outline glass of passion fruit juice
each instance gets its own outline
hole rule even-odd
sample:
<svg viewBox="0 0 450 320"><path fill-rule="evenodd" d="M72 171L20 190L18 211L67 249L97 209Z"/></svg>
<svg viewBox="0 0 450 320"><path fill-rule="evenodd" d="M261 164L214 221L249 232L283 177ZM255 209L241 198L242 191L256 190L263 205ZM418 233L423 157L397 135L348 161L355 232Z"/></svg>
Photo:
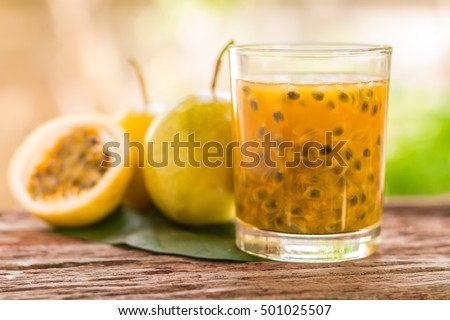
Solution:
<svg viewBox="0 0 450 320"><path fill-rule="evenodd" d="M392 47L377 45L343 44L297 44L293 45L261 45L233 46L230 50L234 134L241 147L233 154L233 167L237 218L236 225L236 244L242 250L251 254L275 260L305 262L330 262L363 258L373 253L378 248L383 198L385 131L391 53Z"/></svg>

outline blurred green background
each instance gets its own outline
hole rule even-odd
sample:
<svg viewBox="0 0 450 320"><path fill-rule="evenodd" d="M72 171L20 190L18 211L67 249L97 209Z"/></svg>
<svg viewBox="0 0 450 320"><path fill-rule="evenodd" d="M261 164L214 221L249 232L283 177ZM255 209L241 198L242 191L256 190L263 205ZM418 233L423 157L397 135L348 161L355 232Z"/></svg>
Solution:
<svg viewBox="0 0 450 320"><path fill-rule="evenodd" d="M237 43L321 41L339 41L389 44L394 47L389 113L386 194L391 195L426 195L450 193L450 36L450 1L442 0L222 0L82 0L72 1L50 0L0 0L0 208L12 208L15 204L6 185L7 164L12 153L23 137L37 125L52 117L62 114L95 111L114 113L142 103L135 77L126 60L132 56L141 62L148 81L151 98L169 105L188 93L206 88L210 80L216 54L229 39L234 38ZM229 90L228 73L225 67L220 77L219 88Z"/></svg>
<svg viewBox="0 0 450 320"><path fill-rule="evenodd" d="M441 92L437 89L415 88L398 85L392 85L390 96L390 106L388 124L388 144L386 168L386 185L385 194L390 195L432 195L446 193L450 193L450 95L448 91Z"/></svg>

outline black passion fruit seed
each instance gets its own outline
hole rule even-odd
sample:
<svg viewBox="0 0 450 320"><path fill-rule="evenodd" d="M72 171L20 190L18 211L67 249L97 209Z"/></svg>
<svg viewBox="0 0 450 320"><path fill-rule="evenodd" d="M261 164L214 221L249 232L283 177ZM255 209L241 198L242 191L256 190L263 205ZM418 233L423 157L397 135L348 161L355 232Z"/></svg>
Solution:
<svg viewBox="0 0 450 320"><path fill-rule="evenodd" d="M251 108L253 111L257 111L258 109L258 105L256 101L255 100L251 100L250 103Z"/></svg>
<svg viewBox="0 0 450 320"><path fill-rule="evenodd" d="M290 100L296 100L300 98L300 94L298 92L294 91L289 91L287 95Z"/></svg>
<svg viewBox="0 0 450 320"><path fill-rule="evenodd" d="M259 190L257 193L258 200L259 199L264 199L268 196L268 192L266 190L262 189L263 190Z"/></svg>
<svg viewBox="0 0 450 320"><path fill-rule="evenodd" d="M335 109L336 107L334 102L333 101L329 101L328 103L327 101L327 107L331 109Z"/></svg>
<svg viewBox="0 0 450 320"><path fill-rule="evenodd" d="M282 172L278 172L275 174L275 178L277 182L282 182L284 178L284 176Z"/></svg>
<svg viewBox="0 0 450 320"><path fill-rule="evenodd" d="M248 86L244 86L243 85L242 90L246 95L249 95L251 92L250 88Z"/></svg>
<svg viewBox="0 0 450 320"><path fill-rule="evenodd" d="M284 224L284 219L281 217L277 217L275 220L275 224L279 226Z"/></svg>
<svg viewBox="0 0 450 320"><path fill-rule="evenodd" d="M283 121L284 119L284 117L282 113L280 112L274 112L273 115L274 121L278 123Z"/></svg>
<svg viewBox="0 0 450 320"><path fill-rule="evenodd" d="M353 195L349 200L349 202L350 206L354 206L358 203L358 199L357 195Z"/></svg>
<svg viewBox="0 0 450 320"><path fill-rule="evenodd" d="M338 231L341 230L341 226L340 223L334 223L336 224L329 225L325 227L325 229L328 233L329 232L333 233Z"/></svg>
<svg viewBox="0 0 450 320"><path fill-rule="evenodd" d="M344 132L344 129L343 128L339 126L339 127L334 128L333 131L333 135L337 136L341 136Z"/></svg>
<svg viewBox="0 0 450 320"><path fill-rule="evenodd" d="M337 175L339 175L343 172L343 168L339 166L333 168L333 173Z"/></svg>
<svg viewBox="0 0 450 320"><path fill-rule="evenodd" d="M339 95L339 100L343 102L347 102L349 101L349 97L348 94L344 93L346 92L341 92Z"/></svg>
<svg viewBox="0 0 450 320"><path fill-rule="evenodd" d="M378 105L375 104L373 107L372 112L372 116L373 116L377 113L378 109Z"/></svg>
<svg viewBox="0 0 450 320"><path fill-rule="evenodd" d="M314 199L320 198L321 193L320 190L316 189L312 189L310 192L310 197L312 198L316 198Z"/></svg>
<svg viewBox="0 0 450 320"><path fill-rule="evenodd" d="M302 213L302 210L301 209L296 207L297 208L294 208L289 212L294 215L298 215Z"/></svg>
<svg viewBox="0 0 450 320"><path fill-rule="evenodd" d="M369 105L367 102L365 102L362 104L362 108L361 106L363 113L364 111L364 113L368 111Z"/></svg>
<svg viewBox="0 0 450 320"><path fill-rule="evenodd" d="M360 160L355 160L354 164L354 168L359 171L360 169L361 171L362 165L362 164Z"/></svg>
<svg viewBox="0 0 450 320"><path fill-rule="evenodd" d="M371 153L370 149L369 148L365 148L363 151L363 156L366 157L370 157Z"/></svg>
<svg viewBox="0 0 450 320"><path fill-rule="evenodd" d="M345 151L345 156L346 160L351 160L353 155L352 151L348 149Z"/></svg>
<svg viewBox="0 0 450 320"><path fill-rule="evenodd" d="M276 201L274 200L269 200L271 201L267 201L264 203L264 207L267 209L276 209L277 207Z"/></svg>
<svg viewBox="0 0 450 320"><path fill-rule="evenodd" d="M365 193L361 194L361 199L360 200L361 204L365 203L366 199L366 195L364 194Z"/></svg>
<svg viewBox="0 0 450 320"><path fill-rule="evenodd" d="M324 98L324 93L320 92L314 92L316 93L312 93L312 96L314 100L318 101L322 101Z"/></svg>
<svg viewBox="0 0 450 320"><path fill-rule="evenodd" d="M326 155L332 152L332 147L328 145L326 145L321 149L320 150L320 154L322 155Z"/></svg>

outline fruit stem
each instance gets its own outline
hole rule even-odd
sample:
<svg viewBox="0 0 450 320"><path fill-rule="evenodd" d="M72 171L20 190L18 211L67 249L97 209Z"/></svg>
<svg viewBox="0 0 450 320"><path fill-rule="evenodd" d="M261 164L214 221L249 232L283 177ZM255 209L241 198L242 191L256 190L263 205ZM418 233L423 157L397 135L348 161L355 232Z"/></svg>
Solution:
<svg viewBox="0 0 450 320"><path fill-rule="evenodd" d="M150 101L147 90L146 85L145 79L142 72L142 69L139 64L135 59L129 59L129 62L131 66L135 71L137 75L140 85L140 87L142 95L144 102L145 105L148 105Z"/></svg>
<svg viewBox="0 0 450 320"><path fill-rule="evenodd" d="M220 69L222 57L229 48L231 46L234 44L234 40L232 40L228 42L228 43L222 50L219 55L216 61L215 70L213 76L211 87L211 89L214 95L215 91L216 83L218 74Z"/></svg>

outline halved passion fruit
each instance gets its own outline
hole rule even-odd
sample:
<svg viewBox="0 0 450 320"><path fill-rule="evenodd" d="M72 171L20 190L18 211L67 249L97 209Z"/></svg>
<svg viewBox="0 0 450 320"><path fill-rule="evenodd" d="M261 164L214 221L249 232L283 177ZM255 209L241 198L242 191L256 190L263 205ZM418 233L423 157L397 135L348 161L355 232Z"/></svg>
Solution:
<svg viewBox="0 0 450 320"><path fill-rule="evenodd" d="M11 159L8 175L10 187L15 197L24 209L54 225L70 227L87 225L97 222L109 214L121 201L128 182L132 174L132 168L125 168L122 161L125 157L123 141L124 130L107 116L92 114L59 117L44 124L34 130L21 144ZM114 142L109 149L104 147L106 142Z"/></svg>

